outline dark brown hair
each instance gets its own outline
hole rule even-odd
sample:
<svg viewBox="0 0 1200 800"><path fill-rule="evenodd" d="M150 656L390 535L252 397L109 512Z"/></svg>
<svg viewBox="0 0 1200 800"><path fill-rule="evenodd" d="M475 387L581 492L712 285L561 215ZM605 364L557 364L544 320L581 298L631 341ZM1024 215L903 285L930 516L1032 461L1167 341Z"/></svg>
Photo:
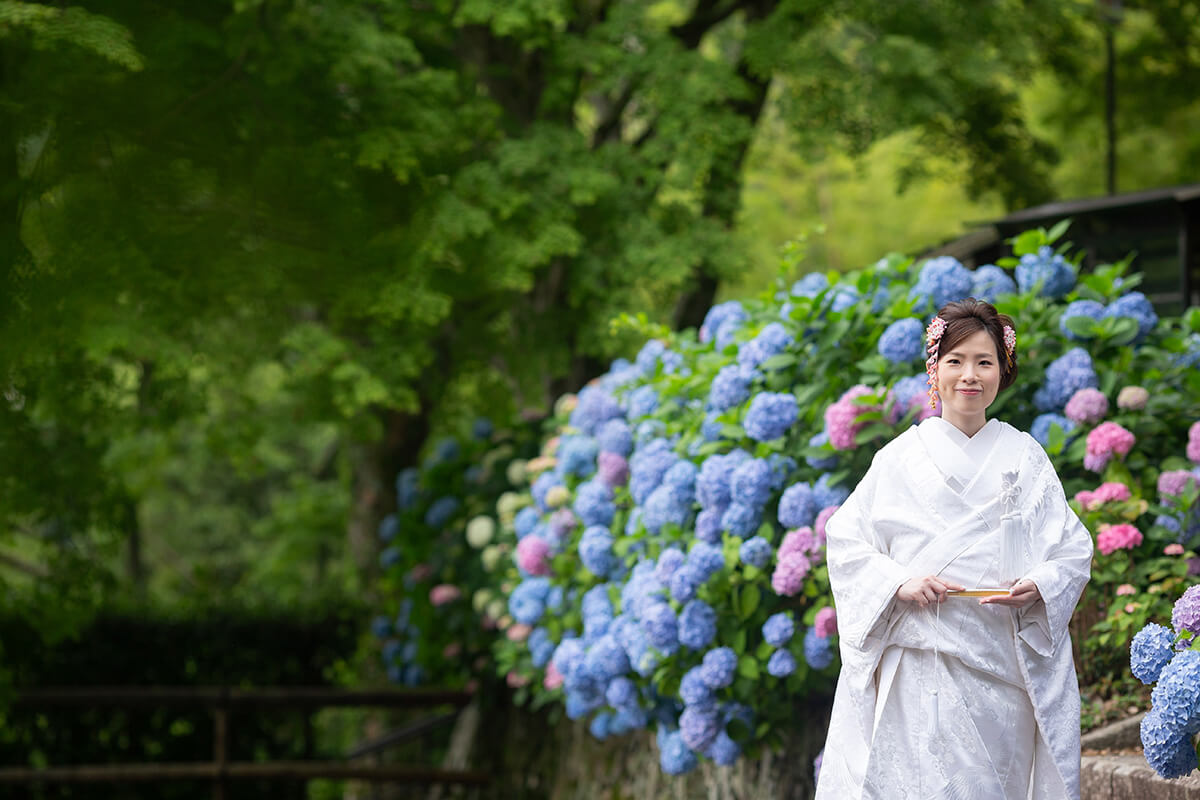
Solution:
<svg viewBox="0 0 1200 800"><path fill-rule="evenodd" d="M945 320L947 324L938 347L939 355L950 352L961 342L978 331L985 330L991 337L996 348L1001 377L999 387L1002 391L1012 385L1018 374L1017 353L1015 347L1011 357L1007 357L1004 341L1004 326L1016 328L1010 316L999 314L991 303L971 298L962 300L948 303L939 310L937 316Z"/></svg>

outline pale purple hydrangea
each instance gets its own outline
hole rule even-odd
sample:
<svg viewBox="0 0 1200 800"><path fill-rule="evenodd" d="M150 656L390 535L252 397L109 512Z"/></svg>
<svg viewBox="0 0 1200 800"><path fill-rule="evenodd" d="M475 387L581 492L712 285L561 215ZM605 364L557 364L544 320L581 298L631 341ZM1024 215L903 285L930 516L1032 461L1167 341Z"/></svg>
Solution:
<svg viewBox="0 0 1200 800"><path fill-rule="evenodd" d="M1172 614L1172 625L1176 631L1188 631L1194 634L1200 634L1200 584L1187 589L1175 603Z"/></svg>
<svg viewBox="0 0 1200 800"><path fill-rule="evenodd" d="M1066 404L1064 413L1067 418L1077 423L1084 424L1094 424L1103 420L1107 413L1109 408L1107 399L1103 392L1095 388L1084 388L1077 391Z"/></svg>
<svg viewBox="0 0 1200 800"><path fill-rule="evenodd" d="M598 477L607 486L614 488L625 485L629 478L629 466L627 460L622 456L612 451L601 451L598 456Z"/></svg>

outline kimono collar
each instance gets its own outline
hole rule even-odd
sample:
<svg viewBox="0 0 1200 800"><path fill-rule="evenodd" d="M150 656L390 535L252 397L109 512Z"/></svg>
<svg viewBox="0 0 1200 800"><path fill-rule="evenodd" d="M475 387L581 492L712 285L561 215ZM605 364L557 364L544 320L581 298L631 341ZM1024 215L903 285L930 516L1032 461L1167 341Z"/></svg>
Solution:
<svg viewBox="0 0 1200 800"><path fill-rule="evenodd" d="M918 426L918 431L938 470L961 492L968 490L987 470L987 463L1004 425L997 419L990 420L973 436L969 437L955 426L939 417L929 417Z"/></svg>

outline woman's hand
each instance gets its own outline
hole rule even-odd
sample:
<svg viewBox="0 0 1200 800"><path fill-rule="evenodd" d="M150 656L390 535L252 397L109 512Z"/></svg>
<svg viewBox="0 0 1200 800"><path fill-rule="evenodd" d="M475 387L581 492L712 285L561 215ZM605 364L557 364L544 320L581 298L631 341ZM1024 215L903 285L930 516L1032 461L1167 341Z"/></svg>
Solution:
<svg viewBox="0 0 1200 800"><path fill-rule="evenodd" d="M1033 581L1025 579L1018 582L1010 589L1010 594L987 597L981 599L980 604L993 604L1017 608L1023 608L1041 599L1040 591Z"/></svg>
<svg viewBox="0 0 1200 800"><path fill-rule="evenodd" d="M896 597L904 602L915 603L922 607L926 607L932 602L943 602L946 598L946 592L950 590L963 591L965 587L935 576L926 576L924 577L910 579L901 585L896 593Z"/></svg>

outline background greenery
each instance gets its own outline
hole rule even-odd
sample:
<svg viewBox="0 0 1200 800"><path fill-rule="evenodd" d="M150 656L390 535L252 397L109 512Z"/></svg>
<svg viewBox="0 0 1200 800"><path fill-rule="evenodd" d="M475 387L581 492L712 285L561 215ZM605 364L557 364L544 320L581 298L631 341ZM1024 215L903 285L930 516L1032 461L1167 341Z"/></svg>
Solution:
<svg viewBox="0 0 1200 800"><path fill-rule="evenodd" d="M0 2L0 517L0 611L27 618L53 643L108 606L196 613L216 605L270 612L303 600L337 606L370 590L378 567L377 523L395 507L394 475L421 460L437 436L466 433L475 416L534 418L637 343L637 326L609 325L620 312L674 329L697 324L714 300L759 293L778 271L778 246L805 233L810 258L788 269L861 267L891 250L914 250L955 235L968 223L1046 200L1105 189L1104 31L1115 40L1118 189L1188 181L1200 164L1198 117L1200 3L1184 0L1127 2L1114 22L1105 3L998 0L986 3L771 0L380 0L276 0L44 3Z"/></svg>

